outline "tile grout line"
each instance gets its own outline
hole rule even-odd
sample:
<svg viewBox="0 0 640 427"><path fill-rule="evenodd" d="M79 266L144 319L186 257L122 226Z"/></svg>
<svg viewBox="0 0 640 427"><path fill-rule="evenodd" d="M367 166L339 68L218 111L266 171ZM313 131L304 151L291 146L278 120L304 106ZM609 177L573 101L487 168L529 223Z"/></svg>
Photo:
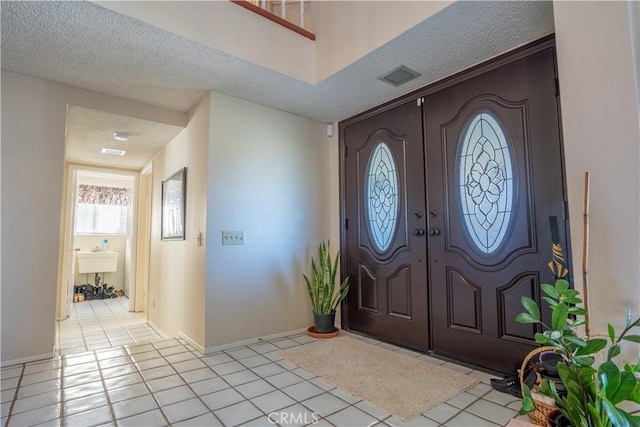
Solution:
<svg viewBox="0 0 640 427"><path fill-rule="evenodd" d="M176 373L185 383L188 388L196 397L209 411L213 415L216 420L221 421L213 412L205 402L201 398L201 396L196 393L191 387L189 382L188 382L182 377L181 372L179 372L175 369L170 361L166 359L166 356L161 353L159 349L157 349L158 352L163 359L173 368ZM150 392L157 403L164 416L164 411L162 407L157 400L153 392L152 392L148 386ZM202 414L178 421L181 422L193 419L203 415ZM186 401L192 399L188 399L178 402L174 402L174 404ZM177 341L186 348L179 340L175 340ZM164 417L169 421L168 416ZM186 350L193 354L190 350ZM220 378L225 382L224 378ZM198 357L197 360L201 360ZM168 425L171 425L170 421ZM232 386L229 384L230 387L234 387Z"/></svg>
<svg viewBox="0 0 640 427"><path fill-rule="evenodd" d="M98 358L98 354L95 350L93 351L96 361L96 362L100 376L102 385L107 403L111 416L114 425L117 425L117 420L115 412L111 398L108 392L100 363Z"/></svg>
<svg viewBox="0 0 640 427"><path fill-rule="evenodd" d="M310 397L301 401L297 398L287 394L282 389L297 384L309 383L319 387L310 381L317 379L321 380L321 378L310 373L311 378L307 378L297 374L294 369L302 369L296 365L292 364L278 355L278 359L274 360L265 354L276 353L287 349L276 345L278 341L290 340L296 343L293 347L302 346L316 341L301 342L295 339L298 336L291 336L268 341L262 339L260 343L256 343L253 347L263 344L271 344L277 348L276 350L264 352L260 352L252 349L249 345L240 346L214 353L215 354L224 354L243 368L239 371L231 372L227 374L220 374L215 370L215 366L228 362L219 363L215 365L210 365L203 360L211 355L200 354L182 340L178 339L172 339L176 344L163 347L156 347L157 343L149 342L150 350L156 351L158 356L151 359L161 359L165 362L167 366L171 367L173 372L171 375L178 375L188 388L201 403L205 406L215 419L219 420L216 414L203 401L202 396L216 392L201 395L195 392L191 385L200 381L191 382L187 381L183 375L194 370L206 368L213 373L216 377L221 379L227 386L224 390L233 390L241 395L243 400L215 409L218 411L240 403L248 401L252 406L256 408L259 413L264 414L265 412L258 408L252 400L264 395L278 391L282 393L293 402L292 405L300 404L303 408L314 411L302 402L320 395L330 395L344 402L345 406L337 410L327 414L320 419L330 421L326 418L352 407L356 407L356 409L363 412L379 422L384 423L394 416L387 414L384 418L379 418L369 413L358 408L356 405L366 401L355 397L356 401L351 403L332 393L335 389L351 395L345 391L330 384L332 388L328 390L323 389L318 395ZM275 387L275 390L256 395L249 398L239 392L236 388L245 384L248 384L254 381L262 380L273 386L267 379L278 374L269 375L265 376L252 370L269 364L274 364L279 366L285 370L280 373L288 372L300 378L300 381L283 387ZM167 358L172 355L183 354L189 353L190 357L189 360L196 360L202 362L205 366L201 368L190 369L186 371L179 372L173 365L183 362L187 362L188 360L176 360L176 362L170 362ZM151 394L153 399L166 421L168 420L163 408L159 403L146 380L142 375L143 371L138 367L137 363L131 358L132 354L128 352L128 347L124 345L120 345L117 347L113 347L113 349L121 348L124 352L123 355L126 355L132 365L134 364L135 373L140 375L147 391ZM111 398L107 390L105 379L98 357L98 351L101 349L91 350L100 372L101 383L106 395L107 403L109 407L112 419L117 423L117 419ZM249 381L233 385L223 377L238 372L246 371L251 373L256 376L256 380ZM462 413L466 413L472 415L485 419L484 417L465 411L472 405L485 397L491 390L478 395L472 394L475 398L462 408L451 405L458 412L446 421L439 425L443 425ZM256 356L261 356L269 360L259 365L253 366L247 365L241 361ZM16 389L9 412L12 417L13 406L16 402L18 389L22 382L23 377L25 373L26 365L22 365L19 383ZM239 357L231 355L231 352L245 349L251 350L255 355L238 358ZM160 352L162 349L175 347L180 346L185 350L179 352L166 355ZM262 418L265 415L260 415L254 419L243 422L248 423ZM205 414L199 414L181 421L187 421ZM61 420L65 419L64 409L61 407ZM440 423L432 419L422 413L421 415L433 422ZM131 345L133 347L144 344L136 342ZM506 408L506 406L492 401L487 401L498 405ZM193 399L192 398L172 403L170 404L178 403ZM283 366L282 362L288 362L290 366ZM166 375L161 377L152 379L161 379L170 376ZM63 373L65 367L61 366ZM9 416L6 423L9 424ZM62 392L64 385L59 391ZM166 390L169 390L176 387L172 387ZM399 350L397 347L393 351ZM487 420L492 423L495 421ZM480 384L486 384L481 381ZM105 360L109 360L108 356ZM73 358L73 355L68 356ZM114 378L121 376L117 375ZM95 313L95 310L91 310ZM151 411L145 411L145 413Z"/></svg>
<svg viewBox="0 0 640 427"><path fill-rule="evenodd" d="M22 367L20 377L17 384L16 383L16 388L9 410L8 415L6 419L5 426L8 427L10 424L11 419L13 415L13 411L17 398L24 374L24 373L26 369L26 363L22 364L21 363Z"/></svg>

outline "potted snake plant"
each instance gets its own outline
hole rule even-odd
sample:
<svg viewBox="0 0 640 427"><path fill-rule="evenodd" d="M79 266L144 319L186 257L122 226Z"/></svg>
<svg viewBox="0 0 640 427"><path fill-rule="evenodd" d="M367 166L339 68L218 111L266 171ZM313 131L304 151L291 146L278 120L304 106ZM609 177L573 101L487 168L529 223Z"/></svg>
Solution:
<svg viewBox="0 0 640 427"><path fill-rule="evenodd" d="M320 334L327 334L335 331L335 312L337 307L346 296L349 289L348 277L337 287L335 282L339 260L339 252L337 252L333 264L329 250L329 241L320 243L318 251L318 263L312 257L311 272L311 277L303 274L311 301L314 315L314 332Z"/></svg>

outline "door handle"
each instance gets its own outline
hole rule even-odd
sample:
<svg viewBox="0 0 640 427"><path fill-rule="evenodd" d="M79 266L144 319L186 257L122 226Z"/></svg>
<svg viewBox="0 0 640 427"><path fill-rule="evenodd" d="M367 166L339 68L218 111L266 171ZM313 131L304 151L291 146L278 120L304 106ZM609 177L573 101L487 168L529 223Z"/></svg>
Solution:
<svg viewBox="0 0 640 427"><path fill-rule="evenodd" d="M415 236L421 236L425 234L425 230L421 228L418 228L414 229L412 234Z"/></svg>
<svg viewBox="0 0 640 427"><path fill-rule="evenodd" d="M436 236L440 235L441 232L440 229L436 228L431 228L429 231L429 235L432 236Z"/></svg>

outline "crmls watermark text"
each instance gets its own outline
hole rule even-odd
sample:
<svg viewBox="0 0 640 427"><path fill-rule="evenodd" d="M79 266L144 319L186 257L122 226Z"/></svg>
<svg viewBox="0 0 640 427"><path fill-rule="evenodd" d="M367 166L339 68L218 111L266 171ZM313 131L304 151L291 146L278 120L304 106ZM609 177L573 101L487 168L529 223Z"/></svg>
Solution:
<svg viewBox="0 0 640 427"><path fill-rule="evenodd" d="M316 412L311 413L307 412L270 412L267 417L270 424L292 424L297 425L316 424L319 420L319 416Z"/></svg>

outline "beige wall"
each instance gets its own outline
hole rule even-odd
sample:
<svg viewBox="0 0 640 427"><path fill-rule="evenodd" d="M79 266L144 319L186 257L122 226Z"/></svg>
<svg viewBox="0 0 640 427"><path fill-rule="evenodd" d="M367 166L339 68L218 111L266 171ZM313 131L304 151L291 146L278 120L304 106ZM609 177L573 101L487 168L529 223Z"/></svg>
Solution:
<svg viewBox="0 0 640 427"><path fill-rule="evenodd" d="M206 240L202 239L202 246L198 246L198 234L206 235L207 195L207 166L209 135L209 95L206 95L190 113L188 126L162 150L153 160L152 216L149 267L148 308L148 320L161 329L166 335L175 336L181 333L198 345L203 346L204 342L205 256ZM185 240L160 240L161 182L183 167L187 167L187 186L186 201Z"/></svg>
<svg viewBox="0 0 640 427"><path fill-rule="evenodd" d="M1 197L2 259L0 323L1 333L0 361L3 365L20 360L50 356L53 350L55 325L55 316L61 230L61 223L66 107L70 104L177 125L184 125L186 118L184 114L125 100L18 75L3 71L1 79L2 91L2 110Z"/></svg>
<svg viewBox="0 0 640 427"><path fill-rule="evenodd" d="M275 71L308 83L317 83L327 78L446 7L453 1L369 1L364 8L361 1L314 1L311 6L311 18L316 41L312 41L232 3L220 1L206 2L167 2L95 1L97 4L198 42L208 47L222 51ZM255 37L267 33L268 37Z"/></svg>
<svg viewBox="0 0 640 427"><path fill-rule="evenodd" d="M625 303L630 302L636 315L640 314L640 167L639 110L634 88L637 77L632 52L632 36L627 2L554 2L554 6L562 114L574 263L573 270L577 287L582 288L581 268L583 193L583 173L588 170L591 175L590 207L589 278L590 308L593 334L606 332L606 323L610 322L619 327L625 325Z"/></svg>
<svg viewBox="0 0 640 427"><path fill-rule="evenodd" d="M308 83L313 83L315 71L314 55L316 43L229 1L186 2L174 1L95 1L102 6L195 41L211 48L218 50Z"/></svg>
<svg viewBox="0 0 640 427"><path fill-rule="evenodd" d="M312 15L314 30L317 36L316 47L316 83L323 80L361 58L451 4L451 1L369 1L364 8L361 1L312 1Z"/></svg>
<svg viewBox="0 0 640 427"><path fill-rule="evenodd" d="M206 348L238 341L308 327L312 321L310 302L302 278L320 241L330 237L330 186L329 144L324 124L217 93L211 93L211 137L209 159L207 280L206 303ZM242 230L246 232L246 246L221 245L221 230ZM331 246L337 250L339 245L336 240Z"/></svg>

